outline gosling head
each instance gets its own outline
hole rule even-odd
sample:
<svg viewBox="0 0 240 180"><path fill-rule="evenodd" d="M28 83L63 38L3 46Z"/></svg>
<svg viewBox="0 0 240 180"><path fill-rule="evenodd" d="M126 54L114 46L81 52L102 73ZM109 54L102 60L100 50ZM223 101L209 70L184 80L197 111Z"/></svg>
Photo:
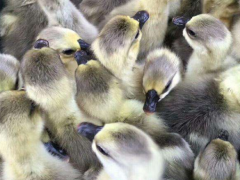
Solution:
<svg viewBox="0 0 240 180"><path fill-rule="evenodd" d="M237 166L237 153L235 149L231 143L227 141L228 139L228 133L224 133L216 139L212 140L198 156L195 162L194 175L194 179L199 180L205 179L206 180L219 179L217 180L235 179Z"/></svg>
<svg viewBox="0 0 240 180"><path fill-rule="evenodd" d="M40 48L41 46L45 46L43 44L45 39L48 43L48 47L49 47L57 51L63 61L63 62L68 60L69 58L73 58L75 52L81 49L80 44L78 41L81 40L80 36L75 32L72 30L60 27L49 27L40 32L40 33L37 38L38 41L34 44L34 48Z"/></svg>
<svg viewBox="0 0 240 180"><path fill-rule="evenodd" d="M120 78L122 74L131 69L137 58L139 52L140 42L142 35L141 29L147 21L150 15L145 11L139 11L136 15L132 17L124 16L117 16L111 20L105 25L97 39L92 43L92 48L99 61L111 72L116 76Z"/></svg>
<svg viewBox="0 0 240 180"><path fill-rule="evenodd" d="M106 124L96 135L94 139L92 147L97 156L103 165L105 170L111 178L116 179L121 179L125 180L133 178L134 179L160 179L162 175L164 167L164 162L161 154L158 147L149 136L140 130L135 127L128 124L120 123Z"/></svg>
<svg viewBox="0 0 240 180"><path fill-rule="evenodd" d="M185 21L185 28L183 32L183 35L188 43L194 50L196 53L201 54L211 53L214 54L225 54L229 51L232 41L232 39L231 34L227 28L221 21L210 15L206 14L202 14L192 18L190 21L182 19Z"/></svg>
<svg viewBox="0 0 240 180"><path fill-rule="evenodd" d="M147 60L144 69L143 81L143 85L144 93L146 94L146 98L144 106L144 111L147 113L154 113L156 110L157 103L168 95L171 90L180 82L181 78L181 62L180 60L174 53L167 49L158 49L153 51L147 56Z"/></svg>
<svg viewBox="0 0 240 180"><path fill-rule="evenodd" d="M0 153L4 160L11 160L17 157L16 151L19 151L19 154L30 151L34 151L31 146L32 143L40 143L41 136L44 126L40 113L38 106L36 106L34 102L29 99L24 91L8 91L0 93L0 142L1 144L0 149Z"/></svg>
<svg viewBox="0 0 240 180"><path fill-rule="evenodd" d="M35 102L40 105L41 104L43 108L59 107L62 103L66 103L66 100L72 99L70 98L75 95L74 83L64 66L57 51L47 47L44 47L40 49L33 49L27 52L23 58L21 66L21 70L23 74L24 84L25 82L25 88L28 93L28 96Z"/></svg>

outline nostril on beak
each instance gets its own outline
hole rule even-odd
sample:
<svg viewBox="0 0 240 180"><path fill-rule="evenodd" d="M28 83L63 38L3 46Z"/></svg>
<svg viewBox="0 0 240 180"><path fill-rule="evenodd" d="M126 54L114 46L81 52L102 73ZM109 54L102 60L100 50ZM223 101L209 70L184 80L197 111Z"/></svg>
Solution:
<svg viewBox="0 0 240 180"><path fill-rule="evenodd" d="M36 49L42 49L44 47L49 47L49 42L47 40L41 39L39 39L35 42L34 47Z"/></svg>
<svg viewBox="0 0 240 180"><path fill-rule="evenodd" d="M185 27L187 23L187 22L191 19L183 16L181 17L174 17L172 20L172 21L175 25Z"/></svg>
<svg viewBox="0 0 240 180"><path fill-rule="evenodd" d="M89 44L83 40L81 39L79 39L78 42L82 50L86 50L90 49L90 44Z"/></svg>
<svg viewBox="0 0 240 180"><path fill-rule="evenodd" d="M149 17L149 13L146 11L140 11L136 13L132 18L138 21L139 21L140 30L141 29L142 29L145 23L148 21Z"/></svg>
<svg viewBox="0 0 240 180"><path fill-rule="evenodd" d="M74 55L76 62L77 60L78 65L85 64L87 64L88 61L92 59L87 55L87 53L85 51L81 50L79 52L78 50L75 54L75 57Z"/></svg>

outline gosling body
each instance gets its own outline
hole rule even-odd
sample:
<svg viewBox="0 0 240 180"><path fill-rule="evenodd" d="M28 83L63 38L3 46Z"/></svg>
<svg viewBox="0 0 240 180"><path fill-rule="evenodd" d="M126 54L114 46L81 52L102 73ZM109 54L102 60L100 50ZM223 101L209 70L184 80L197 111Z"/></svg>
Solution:
<svg viewBox="0 0 240 180"><path fill-rule="evenodd" d="M68 179L72 180L81 179L81 174L68 163L60 160L50 155L45 148L41 141L41 135L44 128L44 123L39 110L27 96L24 91L10 91L1 93L0 98L1 120L0 130L1 128L0 139L1 143L0 154L3 159L1 180L37 180L35 179L44 180L63 180Z"/></svg>

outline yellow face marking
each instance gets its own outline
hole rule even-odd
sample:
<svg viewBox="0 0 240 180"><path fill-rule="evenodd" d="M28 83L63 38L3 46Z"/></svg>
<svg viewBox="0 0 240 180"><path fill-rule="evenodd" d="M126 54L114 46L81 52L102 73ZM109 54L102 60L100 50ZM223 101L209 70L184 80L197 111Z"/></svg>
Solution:
<svg viewBox="0 0 240 180"><path fill-rule="evenodd" d="M156 82L152 81L148 80L150 81L145 82L144 87L146 93L151 90L155 90L158 94L159 95L161 95L164 89L165 89L165 85L164 82L160 81Z"/></svg>
<svg viewBox="0 0 240 180"><path fill-rule="evenodd" d="M137 32L139 28L139 21L136 20L128 16L126 17L124 16L123 18L127 20L125 21L128 21L131 26L131 31L129 31L131 35L133 32L134 34L137 33Z"/></svg>
<svg viewBox="0 0 240 180"><path fill-rule="evenodd" d="M68 48L71 48L75 50L80 50L81 48L79 43L78 42L79 39L81 39L79 35L77 33L69 32L71 33L67 33L64 38L65 42L66 40L66 45L67 43L70 47Z"/></svg>

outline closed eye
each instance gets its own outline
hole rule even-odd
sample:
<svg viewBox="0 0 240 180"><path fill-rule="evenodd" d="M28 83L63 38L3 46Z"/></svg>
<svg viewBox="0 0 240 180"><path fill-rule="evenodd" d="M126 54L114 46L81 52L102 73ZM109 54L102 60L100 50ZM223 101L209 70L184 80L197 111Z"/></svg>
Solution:
<svg viewBox="0 0 240 180"><path fill-rule="evenodd" d="M71 55L75 53L75 50L71 49L68 49L61 52L66 55Z"/></svg>
<svg viewBox="0 0 240 180"><path fill-rule="evenodd" d="M97 145L96 146L96 147L100 153L106 156L110 156L109 155L101 146Z"/></svg>
<svg viewBox="0 0 240 180"><path fill-rule="evenodd" d="M15 86L15 90L17 90L19 86L19 78L17 78L16 81Z"/></svg>
<svg viewBox="0 0 240 180"><path fill-rule="evenodd" d="M165 87L164 92L163 90L162 94L166 93L169 89L172 83L172 79L173 80L172 78L167 84Z"/></svg>
<svg viewBox="0 0 240 180"><path fill-rule="evenodd" d="M31 116L33 114L37 106L34 102L31 102L29 116Z"/></svg>

